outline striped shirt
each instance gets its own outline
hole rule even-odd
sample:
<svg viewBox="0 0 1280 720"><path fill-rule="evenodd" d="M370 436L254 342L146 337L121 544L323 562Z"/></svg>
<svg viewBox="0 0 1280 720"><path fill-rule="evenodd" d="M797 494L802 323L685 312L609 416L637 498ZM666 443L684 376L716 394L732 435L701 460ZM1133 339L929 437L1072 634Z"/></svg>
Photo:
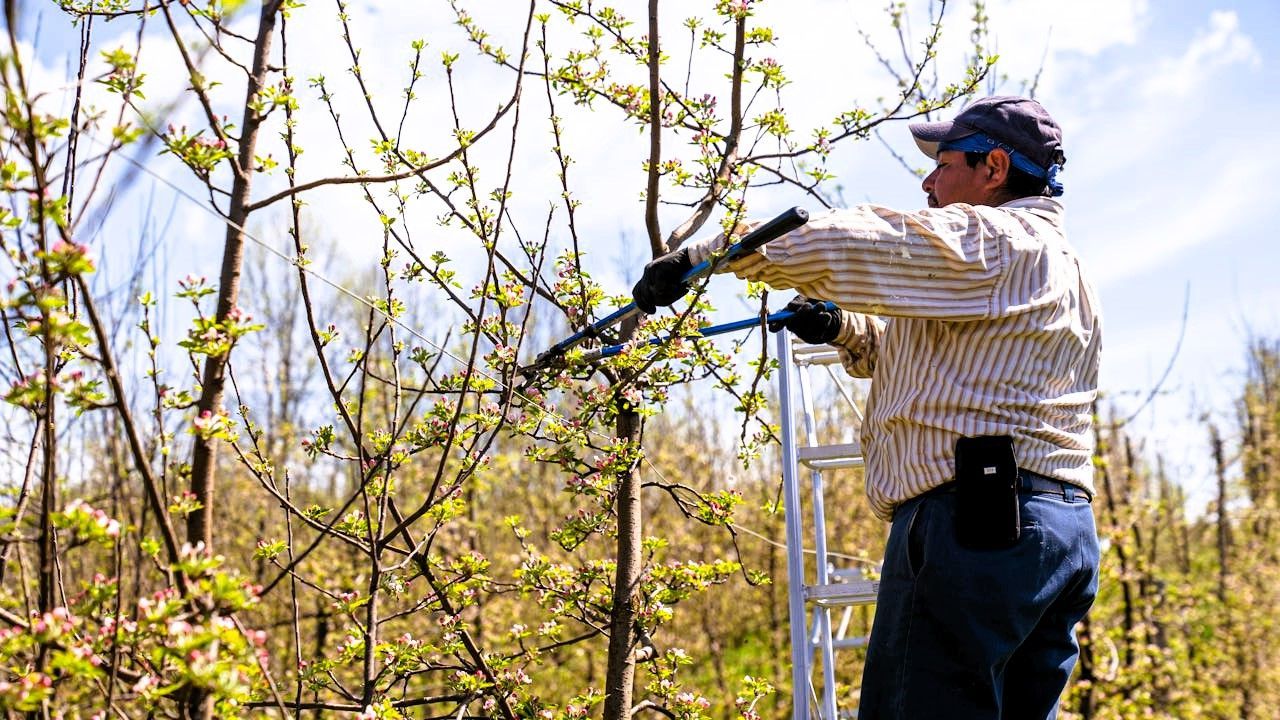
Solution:
<svg viewBox="0 0 1280 720"><path fill-rule="evenodd" d="M1048 197L1031 197L993 207L958 204L907 213L869 204L830 212L727 266L738 276L836 303L843 309L843 327L835 343L846 368L852 375L873 378L861 432L866 468L866 491L875 514L888 520L898 504L952 479L955 441L961 436L1012 435L1019 467L1093 491L1092 405L1096 396L1101 330L1100 303L1063 231L1063 205ZM725 243L720 237L689 245L691 259L696 265Z"/></svg>

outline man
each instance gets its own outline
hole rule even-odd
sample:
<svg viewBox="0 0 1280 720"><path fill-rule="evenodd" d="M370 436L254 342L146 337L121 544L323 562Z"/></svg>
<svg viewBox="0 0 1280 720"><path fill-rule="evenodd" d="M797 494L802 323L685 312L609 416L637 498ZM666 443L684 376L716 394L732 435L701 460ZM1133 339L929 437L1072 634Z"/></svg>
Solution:
<svg viewBox="0 0 1280 720"><path fill-rule="evenodd" d="M797 313L782 325L807 342L834 344L850 374L873 378L862 431L867 495L876 514L892 523L863 679L860 718L1052 719L1079 652L1073 629L1091 605L1097 590L1098 544L1092 512L1092 421L1100 343L1100 305L1065 237L1058 174L1065 160L1059 127L1036 101L1011 96L977 100L949 122L914 124L910 129L920 149L938 163L922 184L930 209L908 213L870 204L832 212L728 265L738 276L835 302L839 311L799 296L787 306ZM720 237L689 246L651 262L633 292L642 310L671 303L684 294L679 279L690 264L704 260L726 241Z"/></svg>

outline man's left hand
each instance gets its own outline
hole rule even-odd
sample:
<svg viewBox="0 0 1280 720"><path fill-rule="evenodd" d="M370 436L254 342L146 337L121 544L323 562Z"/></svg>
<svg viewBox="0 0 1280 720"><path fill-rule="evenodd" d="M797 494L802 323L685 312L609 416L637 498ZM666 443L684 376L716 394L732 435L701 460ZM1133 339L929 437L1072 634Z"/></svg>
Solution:
<svg viewBox="0 0 1280 720"><path fill-rule="evenodd" d="M793 313L790 317L769 323L769 330L776 333L785 327L803 341L810 344L827 344L833 342L839 334L842 320L841 311L825 301L808 298L802 295L796 295L784 309Z"/></svg>

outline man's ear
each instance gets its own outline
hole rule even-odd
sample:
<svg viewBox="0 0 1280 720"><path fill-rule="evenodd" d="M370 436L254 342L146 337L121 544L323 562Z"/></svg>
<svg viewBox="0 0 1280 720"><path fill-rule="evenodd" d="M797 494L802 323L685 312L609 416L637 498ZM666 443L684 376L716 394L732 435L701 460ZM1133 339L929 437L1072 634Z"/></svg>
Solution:
<svg viewBox="0 0 1280 720"><path fill-rule="evenodd" d="M1000 190L1005 186L1011 167L1011 159L1007 152L998 148L991 151L986 155L984 167L986 172L986 177L983 184L985 189L992 191Z"/></svg>

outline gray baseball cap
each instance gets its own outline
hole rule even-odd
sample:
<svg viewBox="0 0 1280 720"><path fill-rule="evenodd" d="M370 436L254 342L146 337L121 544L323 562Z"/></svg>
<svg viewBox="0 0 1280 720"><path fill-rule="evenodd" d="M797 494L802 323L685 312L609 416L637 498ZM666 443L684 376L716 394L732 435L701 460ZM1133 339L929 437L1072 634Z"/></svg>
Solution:
<svg viewBox="0 0 1280 720"><path fill-rule="evenodd" d="M1065 163L1060 128L1046 110L1035 100L1014 96L990 96L975 101L949 121L910 124L909 128L921 151L935 160L941 144L979 134L1009 146L1023 155L1042 171L1046 171L1055 164L1060 166Z"/></svg>

